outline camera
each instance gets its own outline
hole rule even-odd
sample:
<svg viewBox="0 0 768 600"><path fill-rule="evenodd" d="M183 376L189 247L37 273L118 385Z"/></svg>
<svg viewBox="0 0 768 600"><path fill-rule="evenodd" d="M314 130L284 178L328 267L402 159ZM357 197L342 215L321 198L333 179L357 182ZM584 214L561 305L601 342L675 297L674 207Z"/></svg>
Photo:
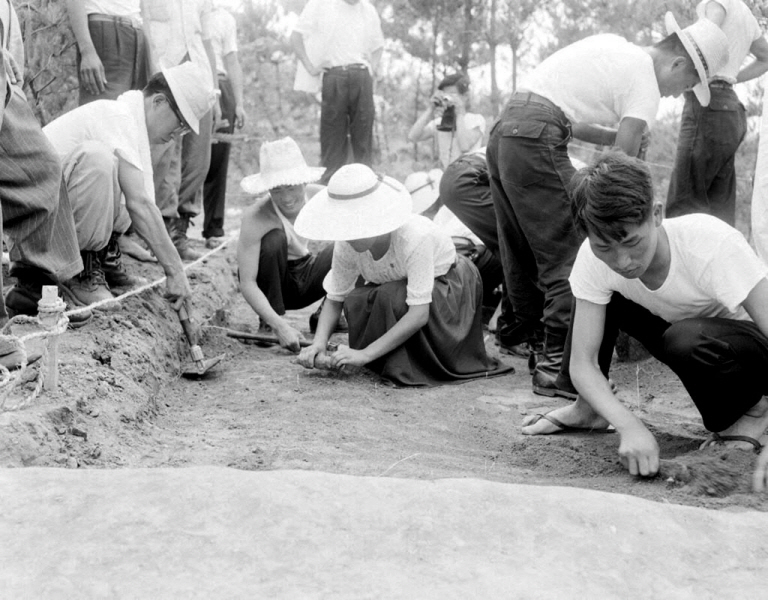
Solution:
<svg viewBox="0 0 768 600"><path fill-rule="evenodd" d="M444 94L437 94L432 99L433 105L437 108L443 107L443 113L441 121L437 127L437 131L446 131L451 132L456 129L456 124L455 107L450 97Z"/></svg>

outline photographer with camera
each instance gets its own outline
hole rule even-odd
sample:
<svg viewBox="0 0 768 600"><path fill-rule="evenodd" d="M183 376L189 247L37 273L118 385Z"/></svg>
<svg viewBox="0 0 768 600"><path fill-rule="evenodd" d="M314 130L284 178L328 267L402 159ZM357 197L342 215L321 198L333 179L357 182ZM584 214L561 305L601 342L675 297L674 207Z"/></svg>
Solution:
<svg viewBox="0 0 768 600"><path fill-rule="evenodd" d="M431 97L429 105L414 124L408 135L409 142L417 142L432 138L436 139L441 164L444 169L460 156L481 147L486 128L485 118L479 114L465 112L468 100L469 80L464 74L457 73L445 77L438 86L438 91Z"/></svg>

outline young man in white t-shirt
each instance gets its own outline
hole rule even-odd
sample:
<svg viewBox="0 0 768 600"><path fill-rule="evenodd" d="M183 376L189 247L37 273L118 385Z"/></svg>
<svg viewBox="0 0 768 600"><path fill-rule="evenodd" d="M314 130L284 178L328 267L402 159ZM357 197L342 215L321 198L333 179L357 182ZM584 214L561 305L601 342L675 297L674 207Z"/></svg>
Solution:
<svg viewBox="0 0 768 600"><path fill-rule="evenodd" d="M430 99L429 106L424 110L412 127L408 135L409 142L417 142L432 138L436 140L441 165L443 169L464 154L477 150L481 147L486 128L485 118L479 114L466 112L469 96L469 79L460 72L446 76L438 85L437 91Z"/></svg>
<svg viewBox="0 0 768 600"><path fill-rule="evenodd" d="M617 331L628 332L678 375L702 416L704 426L712 433L704 445L725 443L760 450L760 438L768 427L768 382L765 378L768 361L768 269L739 232L713 216L698 214L662 220L663 204L654 200L651 175L644 163L615 151L600 156L594 164L577 172L570 184L571 208L576 226L588 236L580 247L569 281L576 301L572 321L570 355L561 376L569 374L580 395L574 404L523 420L523 434L547 434L579 430L607 430L610 423L621 436L619 454L623 465L634 475L653 476L659 469L659 445L643 423L616 398L607 377Z"/></svg>
<svg viewBox="0 0 768 600"><path fill-rule="evenodd" d="M588 37L556 52L539 65L511 97L490 134L487 157L507 284L516 310L538 296L538 316L545 327L544 351L538 356L532 382L534 393L575 398L575 390L559 387L556 377L561 365L570 318L572 297L568 279L582 237L573 226L566 187L574 171L568 156L568 143L572 137L597 144L617 147L632 157L638 155L648 130L653 126L661 96L677 96L690 88L708 96L707 79L727 58L727 38L715 24L704 19L681 31L668 12L668 37L653 46L639 47L618 36L606 34ZM526 322L531 322L537 315L526 315Z"/></svg>

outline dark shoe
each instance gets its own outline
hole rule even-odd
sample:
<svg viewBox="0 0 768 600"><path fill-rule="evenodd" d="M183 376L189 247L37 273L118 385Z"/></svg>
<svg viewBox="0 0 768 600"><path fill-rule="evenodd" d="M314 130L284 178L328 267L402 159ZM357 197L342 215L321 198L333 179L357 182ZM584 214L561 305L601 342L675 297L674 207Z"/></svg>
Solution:
<svg viewBox="0 0 768 600"><path fill-rule="evenodd" d="M99 252L99 260L106 282L110 288L133 288L144 282L140 279L132 276L127 273L122 261L122 254L118 242L119 234L113 233L106 248Z"/></svg>
<svg viewBox="0 0 768 600"><path fill-rule="evenodd" d="M528 359L532 355L531 345L527 342L523 342L515 344L507 344L497 335L496 341L501 353Z"/></svg>
<svg viewBox="0 0 768 600"><path fill-rule="evenodd" d="M19 315L34 316L38 315L38 303L42 296L42 283L35 283L21 277L5 297L6 308L9 318L12 318ZM83 326L91 319L92 315L91 311L86 311L68 316L70 327L75 328ZM73 308L71 304L67 302L67 310Z"/></svg>
<svg viewBox="0 0 768 600"><path fill-rule="evenodd" d="M577 397L578 393L567 378L559 377L563 361L567 331L553 330L546 330L543 348L536 353L536 362L532 380L534 393L547 396L557 396L573 400Z"/></svg>
<svg viewBox="0 0 768 600"><path fill-rule="evenodd" d="M536 394L551 397L560 397L572 400L576 400L578 393L576 389L569 383L565 385L555 376L540 370L536 368L532 376L533 392Z"/></svg>
<svg viewBox="0 0 768 600"><path fill-rule="evenodd" d="M167 219L167 225L173 243L176 248L179 255L183 261L193 261L199 259L203 255L191 248L189 240L187 236L187 231L190 224L191 215L183 215L179 218L173 219Z"/></svg>
<svg viewBox="0 0 768 600"><path fill-rule="evenodd" d="M59 285L64 293L65 299L76 306L89 306L96 303L113 300L95 307L95 310L106 312L118 311L120 307L118 303L113 301L114 297L110 291L102 270L97 252L87 251L81 251L84 266L84 270L73 278Z"/></svg>

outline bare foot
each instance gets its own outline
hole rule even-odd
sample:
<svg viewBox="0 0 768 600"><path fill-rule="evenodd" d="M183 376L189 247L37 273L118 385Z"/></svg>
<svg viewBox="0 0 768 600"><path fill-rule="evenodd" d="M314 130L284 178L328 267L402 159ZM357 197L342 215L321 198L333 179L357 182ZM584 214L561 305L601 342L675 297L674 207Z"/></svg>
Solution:
<svg viewBox="0 0 768 600"><path fill-rule="evenodd" d="M588 430L592 429L599 430L604 430L609 427L609 423L592 409L587 402L578 397L575 402L547 413L550 417L568 427ZM527 435L547 435L561 432L563 429L545 418L541 418L537 415L529 415L522 421L522 434Z"/></svg>
<svg viewBox="0 0 768 600"><path fill-rule="evenodd" d="M768 427L768 400L764 397L730 427L717 433L722 437L733 436L744 436L758 440L765 434ZM722 445L728 447L751 450L755 449L755 445L748 442L733 440L725 440ZM709 445L710 439L702 444L701 449Z"/></svg>

